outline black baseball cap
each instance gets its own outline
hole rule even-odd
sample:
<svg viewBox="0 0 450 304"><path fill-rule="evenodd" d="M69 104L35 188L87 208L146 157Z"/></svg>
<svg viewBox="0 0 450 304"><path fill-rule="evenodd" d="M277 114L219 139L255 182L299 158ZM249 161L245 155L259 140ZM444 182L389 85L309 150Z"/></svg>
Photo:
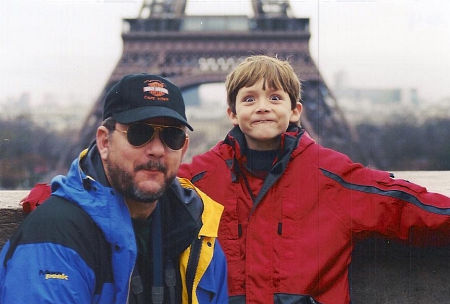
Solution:
<svg viewBox="0 0 450 304"><path fill-rule="evenodd" d="M167 117L176 119L192 131L194 129L188 124L185 113L185 104L180 89L170 81L160 76L143 73L137 74L126 75L107 92L104 101L103 119L110 117L114 118L119 123L127 124L152 118L161 117Z"/></svg>

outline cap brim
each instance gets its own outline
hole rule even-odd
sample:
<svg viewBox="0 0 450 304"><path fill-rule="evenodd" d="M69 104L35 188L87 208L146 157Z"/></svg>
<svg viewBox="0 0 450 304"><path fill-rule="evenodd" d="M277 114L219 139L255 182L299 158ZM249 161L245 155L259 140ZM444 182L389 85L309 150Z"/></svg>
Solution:
<svg viewBox="0 0 450 304"><path fill-rule="evenodd" d="M166 107L152 106L150 107L144 107L136 108L125 111L118 113L113 114L112 116L116 121L120 123L127 124L152 118L162 117L166 117L175 119L179 121L184 125L188 127L192 132L193 129L188 123L185 118L183 118L180 114L173 110Z"/></svg>

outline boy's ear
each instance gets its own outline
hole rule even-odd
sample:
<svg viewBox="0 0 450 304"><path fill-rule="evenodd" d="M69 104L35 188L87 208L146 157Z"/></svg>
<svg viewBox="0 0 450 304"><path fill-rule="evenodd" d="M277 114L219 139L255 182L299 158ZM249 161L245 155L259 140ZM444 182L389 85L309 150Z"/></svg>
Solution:
<svg viewBox="0 0 450 304"><path fill-rule="evenodd" d="M227 114L229 119L232 123L232 124L236 126L237 124L238 126L237 114L232 111L231 108L228 107L227 110Z"/></svg>
<svg viewBox="0 0 450 304"><path fill-rule="evenodd" d="M298 123L300 120L301 115L302 111L302 105L299 101L298 103L297 101L296 106L292 111L289 121L292 123Z"/></svg>
<svg viewBox="0 0 450 304"><path fill-rule="evenodd" d="M96 143L100 156L102 160L106 160L109 152L110 144L109 131L105 126L101 126L97 128L96 137Z"/></svg>

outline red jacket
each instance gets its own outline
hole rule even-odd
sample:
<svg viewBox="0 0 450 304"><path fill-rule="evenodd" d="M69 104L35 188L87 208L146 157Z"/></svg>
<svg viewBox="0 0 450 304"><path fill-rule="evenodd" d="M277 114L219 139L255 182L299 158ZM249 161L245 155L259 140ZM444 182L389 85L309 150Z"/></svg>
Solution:
<svg viewBox="0 0 450 304"><path fill-rule="evenodd" d="M353 162L345 155L318 145L306 134L296 128L282 135L282 152L265 180L258 179L244 169L245 157L241 151L244 135L235 127L224 140L204 154L194 157L191 164L183 164L178 175L191 179L194 184L225 207L219 230L219 238L227 258L229 274L228 280L230 296L235 296L243 302L245 294L247 303L283 303L295 300L302 303L350 303L349 292L348 272L354 240L376 234L421 244L435 231L448 243L450 232L450 199L443 195L427 192L425 188L402 180L393 179L388 172L370 169ZM249 193L248 188L253 190L253 200Z"/></svg>

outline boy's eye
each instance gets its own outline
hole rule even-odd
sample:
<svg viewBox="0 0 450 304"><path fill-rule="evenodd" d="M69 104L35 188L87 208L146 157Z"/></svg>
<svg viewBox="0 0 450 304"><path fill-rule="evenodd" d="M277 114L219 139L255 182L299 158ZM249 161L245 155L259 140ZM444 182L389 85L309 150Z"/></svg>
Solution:
<svg viewBox="0 0 450 304"><path fill-rule="evenodd" d="M271 97L270 95L270 100L276 101L281 100L282 100L281 96L277 95L272 95Z"/></svg>
<svg viewBox="0 0 450 304"><path fill-rule="evenodd" d="M243 102L251 102L255 101L255 98L252 96L247 96L243 98Z"/></svg>

